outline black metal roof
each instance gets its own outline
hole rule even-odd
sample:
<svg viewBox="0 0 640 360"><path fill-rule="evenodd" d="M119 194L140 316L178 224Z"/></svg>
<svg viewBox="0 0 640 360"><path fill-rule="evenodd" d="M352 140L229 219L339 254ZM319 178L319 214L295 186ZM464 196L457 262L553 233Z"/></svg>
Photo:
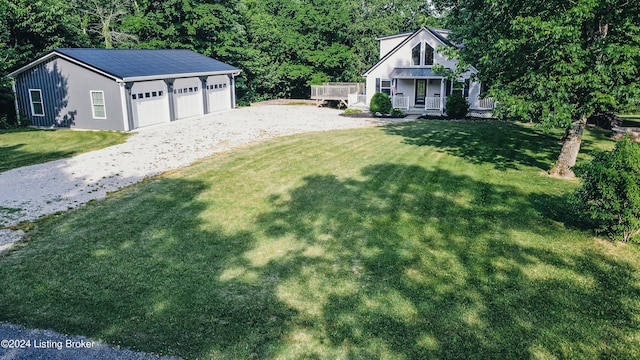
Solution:
<svg viewBox="0 0 640 360"><path fill-rule="evenodd" d="M230 72L239 71L239 69L219 61L189 50L179 49L156 50L136 49L105 49L83 48L62 48L55 51L97 69L120 78L145 77L149 76L186 74L216 72Z"/></svg>

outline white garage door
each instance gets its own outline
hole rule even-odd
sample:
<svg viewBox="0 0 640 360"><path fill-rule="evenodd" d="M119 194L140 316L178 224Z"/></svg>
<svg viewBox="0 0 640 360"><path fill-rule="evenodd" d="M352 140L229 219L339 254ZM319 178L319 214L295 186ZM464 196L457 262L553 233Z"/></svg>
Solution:
<svg viewBox="0 0 640 360"><path fill-rule="evenodd" d="M231 108L231 101L229 80L228 76L212 76L208 78L206 87L209 111L212 112L229 109Z"/></svg>
<svg viewBox="0 0 640 360"><path fill-rule="evenodd" d="M203 102L201 85L201 81L197 78L187 78L185 79L176 79L174 83L174 100L176 116L176 119L179 119L197 115L201 115L204 113L203 108Z"/></svg>
<svg viewBox="0 0 640 360"><path fill-rule="evenodd" d="M131 97L134 122L134 127L136 128L170 121L168 96L166 93L166 86L164 81L152 81L150 82L142 82L134 84L131 91Z"/></svg>

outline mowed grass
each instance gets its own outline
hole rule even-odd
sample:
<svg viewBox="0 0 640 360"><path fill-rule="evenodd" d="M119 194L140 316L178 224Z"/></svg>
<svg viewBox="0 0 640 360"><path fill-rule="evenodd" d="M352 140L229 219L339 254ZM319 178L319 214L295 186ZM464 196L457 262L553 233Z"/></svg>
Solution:
<svg viewBox="0 0 640 360"><path fill-rule="evenodd" d="M130 134L122 132L106 131L77 131L64 129L54 130L47 130L28 128L5 130L0 131L0 172L24 166L32 165L69 157L85 152L99 149L118 144L123 143Z"/></svg>
<svg viewBox="0 0 640 360"><path fill-rule="evenodd" d="M640 252L637 246L609 243L576 228L564 199L578 184L545 176L559 150L558 138L521 125L492 122L466 123L444 122L415 122L388 127L296 135L225 153L119 192L107 199L40 223L30 241L0 256L0 321L82 335L138 350L192 359L281 358L427 359L432 358L640 358ZM586 136L584 156L607 141Z"/></svg>

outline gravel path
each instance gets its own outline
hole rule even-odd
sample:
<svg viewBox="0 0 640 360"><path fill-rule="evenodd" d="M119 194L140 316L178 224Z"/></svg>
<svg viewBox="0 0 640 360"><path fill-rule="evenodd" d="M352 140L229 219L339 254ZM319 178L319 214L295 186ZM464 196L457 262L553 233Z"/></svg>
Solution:
<svg viewBox="0 0 640 360"><path fill-rule="evenodd" d="M126 143L83 154L71 158L15 169L0 173L0 251L21 238L23 234L6 228L47 215L77 207L91 200L103 198L109 193L157 174L188 165L196 160L246 144L278 136L307 132L364 127L385 124L384 120L369 118L352 118L340 116L341 110L303 106L268 105L264 106L254 106L182 120L172 123L153 126L136 130Z"/></svg>
<svg viewBox="0 0 640 360"><path fill-rule="evenodd" d="M264 105L237 109L140 129L136 130L126 143L79 155L71 158L15 169L0 173L0 252L21 239L24 233L6 228L23 222L37 219L43 216L81 206L91 200L104 198L108 193L166 171L186 166L199 159L240 146L275 137L298 133L377 126L410 119L390 120L342 117L339 110L310 106ZM14 325L0 323L0 340L12 340L31 341L31 348L10 348L6 342L0 346L0 360L45 359L159 359L155 356L106 345L81 337L70 337L48 330L30 330Z"/></svg>

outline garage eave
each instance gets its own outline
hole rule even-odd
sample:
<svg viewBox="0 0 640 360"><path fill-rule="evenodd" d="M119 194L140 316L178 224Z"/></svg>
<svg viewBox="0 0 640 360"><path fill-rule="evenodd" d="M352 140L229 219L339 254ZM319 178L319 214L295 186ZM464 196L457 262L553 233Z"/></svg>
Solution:
<svg viewBox="0 0 640 360"><path fill-rule="evenodd" d="M241 70L236 70L232 71L226 70L225 71L205 72L190 73L172 74L167 74L147 76L142 76L126 77L121 80L124 82L134 82L149 81L169 79L188 78L206 76L226 75L229 74L236 76L240 74Z"/></svg>

